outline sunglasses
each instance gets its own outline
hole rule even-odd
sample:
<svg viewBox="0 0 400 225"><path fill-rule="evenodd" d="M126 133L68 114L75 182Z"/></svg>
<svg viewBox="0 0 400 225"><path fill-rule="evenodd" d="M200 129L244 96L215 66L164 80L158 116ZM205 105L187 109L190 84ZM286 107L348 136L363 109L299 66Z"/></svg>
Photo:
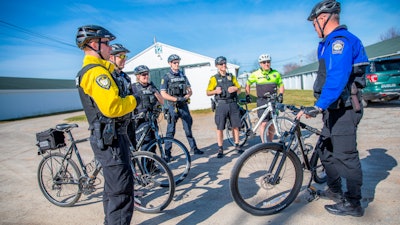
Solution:
<svg viewBox="0 0 400 225"><path fill-rule="evenodd" d="M149 76L149 73L141 73L140 76Z"/></svg>
<svg viewBox="0 0 400 225"><path fill-rule="evenodd" d="M259 62L263 64L271 63L271 61L262 61L264 62Z"/></svg>
<svg viewBox="0 0 400 225"><path fill-rule="evenodd" d="M174 61L176 62L172 62L172 64L180 64L180 62L178 61Z"/></svg>
<svg viewBox="0 0 400 225"><path fill-rule="evenodd" d="M104 44L108 46L109 46L110 41L99 41L100 44Z"/></svg>
<svg viewBox="0 0 400 225"><path fill-rule="evenodd" d="M226 62L221 62L223 63L219 63L216 65L226 65Z"/></svg>
<svg viewBox="0 0 400 225"><path fill-rule="evenodd" d="M121 58L119 59L124 59L128 58L128 56L124 54L125 55L117 55L117 57Z"/></svg>

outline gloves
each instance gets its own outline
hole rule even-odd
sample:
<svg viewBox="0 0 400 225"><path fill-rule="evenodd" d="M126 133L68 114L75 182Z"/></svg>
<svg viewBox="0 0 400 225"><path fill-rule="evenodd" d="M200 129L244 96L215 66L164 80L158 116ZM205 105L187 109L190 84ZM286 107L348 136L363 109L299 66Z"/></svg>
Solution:
<svg viewBox="0 0 400 225"><path fill-rule="evenodd" d="M176 102L179 103L183 103L187 100L183 97L178 97Z"/></svg>
<svg viewBox="0 0 400 225"><path fill-rule="evenodd" d="M281 92L277 97L277 101L280 103L284 102L283 101L283 95Z"/></svg>
<svg viewBox="0 0 400 225"><path fill-rule="evenodd" d="M303 109L304 113L305 114L312 117L316 117L317 115L317 114L321 113L321 111L318 107L314 106L310 107L306 107Z"/></svg>
<svg viewBox="0 0 400 225"><path fill-rule="evenodd" d="M250 95L246 95L246 101L247 103L251 103L251 99Z"/></svg>

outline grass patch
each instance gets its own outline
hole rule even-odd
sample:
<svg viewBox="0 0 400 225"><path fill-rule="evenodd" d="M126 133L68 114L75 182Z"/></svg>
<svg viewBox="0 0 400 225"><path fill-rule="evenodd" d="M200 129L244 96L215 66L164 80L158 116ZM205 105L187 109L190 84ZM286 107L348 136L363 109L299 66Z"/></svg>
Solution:
<svg viewBox="0 0 400 225"><path fill-rule="evenodd" d="M285 90L283 103L288 104L299 106L313 106L315 101L315 99L313 96L313 91L311 90ZM79 115L81 116L76 116L65 119L66 121L70 122L74 122L87 121L86 116L84 115ZM250 94L250 95L252 99L252 103L248 104L250 110L256 107L256 92L253 87ZM196 114L207 114L212 112L210 107L209 109L191 110L191 113ZM245 97L245 93L244 88L241 93L239 95L239 99L244 99Z"/></svg>
<svg viewBox="0 0 400 225"><path fill-rule="evenodd" d="M87 121L86 115L84 114L82 115L76 116L64 119L68 122L76 122Z"/></svg>

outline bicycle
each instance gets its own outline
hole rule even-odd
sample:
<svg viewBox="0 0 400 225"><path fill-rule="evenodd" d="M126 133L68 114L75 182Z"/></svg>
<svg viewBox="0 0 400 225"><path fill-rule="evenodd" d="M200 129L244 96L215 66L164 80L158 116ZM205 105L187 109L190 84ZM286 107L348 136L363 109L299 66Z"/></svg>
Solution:
<svg viewBox="0 0 400 225"><path fill-rule="evenodd" d="M289 206L295 199L299 193L303 182L303 170L307 170L311 172L310 180L308 182L307 189L310 194L309 202L319 197L314 187L310 186L313 180L317 183L322 183L326 182L326 173L320 161L317 148L307 148L302 135L301 128L320 136L321 131L303 123L299 119L295 118L289 131L285 131L279 143L259 143L246 150L239 158L233 167L230 178L230 189L232 197L238 206L250 214L259 216L275 214ZM297 150L302 154L298 157L292 148L294 139L298 141ZM301 110L293 106L286 106L293 112L298 112Z"/></svg>
<svg viewBox="0 0 400 225"><path fill-rule="evenodd" d="M166 161L174 176L175 184L178 184L184 180L187 176L190 170L191 164L191 158L190 154L188 150L183 143L178 140L174 138L164 137L159 133L159 127L157 121L162 110L161 108L154 108L156 109L149 110L145 113L143 112L133 116L136 121L140 119L145 119L147 124L144 125L142 129L136 130L136 137L137 143L134 150L138 151L143 146L145 138L149 132L153 132L155 135L155 139L148 143L146 149L141 150L154 152ZM167 145L171 146L169 151L166 148Z"/></svg>
<svg viewBox="0 0 400 225"><path fill-rule="evenodd" d="M284 116L278 116L279 112L278 111L284 112L284 104L277 102L277 93L271 94L269 92L265 94L265 98L269 99L268 103L250 110L248 108L248 102L244 99L240 99L238 102L246 107L244 108L240 106L241 121L239 129L239 145L243 146L249 138L253 138L256 134L257 130L266 117L271 113L271 120L267 124L264 130L263 134L263 138L264 142L275 142L279 141L284 131L289 130L292 125L292 119ZM235 144L233 136L233 132L229 118L226 125L226 135L229 142L233 145ZM254 126L252 121L251 114L255 113L259 110L262 110L265 109L263 113ZM270 134L271 130L274 134ZM270 137L274 137L271 139Z"/></svg>
<svg viewBox="0 0 400 225"><path fill-rule="evenodd" d="M38 154L43 157L38 167L38 179L39 187L46 199L55 205L62 207L71 207L78 201L82 194L88 195L96 191L96 186L100 184L98 176L102 168L95 158L91 163L85 164L78 149L77 144L88 141L89 138L75 140L72 134L71 130L79 126L76 124L59 124L54 128L37 134L38 144ZM159 157L153 153L145 152L132 152L131 168L133 172L134 186L134 207L139 211L147 213L156 213L166 208L172 200L175 190L175 185L172 173L166 163ZM67 134L70 145L67 146L64 140L64 134ZM75 154L78 164L71 158ZM88 171L94 168L93 172Z"/></svg>

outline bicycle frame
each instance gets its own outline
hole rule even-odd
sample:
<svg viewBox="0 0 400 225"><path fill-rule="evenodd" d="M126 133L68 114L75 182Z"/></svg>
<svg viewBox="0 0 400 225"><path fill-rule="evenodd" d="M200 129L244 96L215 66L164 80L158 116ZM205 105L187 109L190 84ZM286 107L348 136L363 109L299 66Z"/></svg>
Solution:
<svg viewBox="0 0 400 225"><path fill-rule="evenodd" d="M247 120L248 122L250 132L251 131L249 135L254 134L256 132L260 125L271 111L271 118L275 127L277 126L276 121L277 115L278 117L277 113L273 113L275 112L275 107L271 101L268 103L258 107L249 110L247 104L245 104L246 112L243 116L241 120ZM255 112L256 112L263 109L265 109L263 113L254 126L253 128L253 124L251 121L250 117L250 113ZM278 135L279 138L280 136L280 134L276 134ZM276 104L281 104L279 103L273 103Z"/></svg>
<svg viewBox="0 0 400 225"><path fill-rule="evenodd" d="M282 144L286 153L290 151L295 151L291 147L295 139L297 139L297 143L301 143L299 145L302 158L301 158L306 170L308 170L314 173L315 168L311 168L310 160L307 154L306 147L303 136L301 132L301 128L307 130L317 135L321 135L321 131L302 122L301 123L299 119L295 118L291 127L290 131L286 132L282 135L281 140L279 144ZM272 184L276 184L278 181L280 172L284 163L286 159L287 154L283 154L282 158L278 166L274 177L272 181L271 180ZM273 171L276 165L276 161L278 160L279 154L276 154L269 170L270 174ZM287 142L284 141L286 137L290 137L289 141ZM312 179L312 175L308 186L310 186ZM316 151L315 147L313 151Z"/></svg>
<svg viewBox="0 0 400 225"><path fill-rule="evenodd" d="M71 158L72 158L72 153L76 153L75 154L78 160L79 165L83 173L83 176L93 178L95 178L102 168L100 164L96 163L96 167L92 174L91 173L90 177L87 171L87 167L84 163L81 156L76 144L88 141L90 139L88 138L87 138L75 140L70 129L67 129L63 132L67 133L70 144L67 151L66 150L65 156L62 162L63 165L65 161Z"/></svg>
<svg viewBox="0 0 400 225"><path fill-rule="evenodd" d="M147 112L149 113L149 126L142 128L146 130L143 133L137 142L135 149L137 152L143 144L144 142L145 137L149 134L150 131L153 131L155 135L155 139L156 139L158 143L160 139L161 141L162 135L159 134L158 123L156 122L158 113L155 114L151 112ZM163 152L162 154L164 154Z"/></svg>

